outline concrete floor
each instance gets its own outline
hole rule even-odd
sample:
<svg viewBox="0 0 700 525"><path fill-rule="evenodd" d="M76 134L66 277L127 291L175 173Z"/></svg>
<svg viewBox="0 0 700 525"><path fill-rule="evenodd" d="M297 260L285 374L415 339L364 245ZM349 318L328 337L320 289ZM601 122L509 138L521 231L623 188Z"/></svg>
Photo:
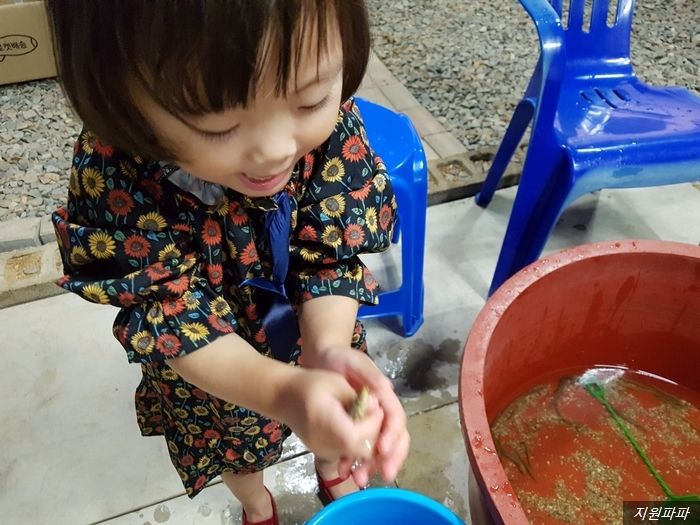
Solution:
<svg viewBox="0 0 700 525"><path fill-rule="evenodd" d="M51 524L167 525L240 523L240 509L220 482L213 484L194 500L188 500L167 456L162 439L140 437L133 412L133 392L140 375L138 367L129 364L110 331L116 309L92 305L68 294L1 310L0 317L4 366L0 367L0 522L10 525ZM460 356L472 321L483 305L516 189L500 190L487 210L481 209L470 199L429 207L427 225L425 324L415 337L404 339L382 322L366 322L373 357L394 382L409 416L413 449L397 481L398 486L429 495L468 520L467 461L459 423L457 396ZM546 253L583 243L625 238L667 239L697 244L700 239L700 191L691 184L655 188L605 191L583 197L567 210L549 240ZM266 472L266 480L277 499L283 524L303 523L321 507L314 495L316 487L309 455L298 440L291 439L283 462ZM399 250L386 254L367 261L383 281L393 281Z"/></svg>

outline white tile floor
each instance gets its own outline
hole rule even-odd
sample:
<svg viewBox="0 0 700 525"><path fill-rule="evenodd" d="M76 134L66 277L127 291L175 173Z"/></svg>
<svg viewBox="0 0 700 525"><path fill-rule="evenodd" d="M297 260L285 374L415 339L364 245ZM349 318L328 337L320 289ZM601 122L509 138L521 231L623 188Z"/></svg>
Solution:
<svg viewBox="0 0 700 525"><path fill-rule="evenodd" d="M133 391L139 380L139 368L128 364L122 350L110 335L115 309L88 304L69 294L0 310L3 364L0 374L0 523L11 525L54 524L167 525L238 523L240 511L219 482L192 501L186 497L159 438L141 438L133 414ZM466 456L460 434L456 399L459 359L471 323L483 304L515 192L515 188L499 191L488 209L477 208L471 198L429 208L428 216L425 280L426 287L425 324L415 337L404 340L379 322L367 322L372 354L394 382L405 404L413 437L412 453L398 480L399 486L427 494L467 517ZM582 243L625 238L666 239L697 244L700 240L700 190L688 184L667 187L606 191L584 197L567 210L549 240L546 253ZM286 524L302 523L320 508L313 496L315 485L308 457L298 441L293 441L285 461L266 473ZM394 248L391 253L368 260L381 279L398 259L399 251Z"/></svg>

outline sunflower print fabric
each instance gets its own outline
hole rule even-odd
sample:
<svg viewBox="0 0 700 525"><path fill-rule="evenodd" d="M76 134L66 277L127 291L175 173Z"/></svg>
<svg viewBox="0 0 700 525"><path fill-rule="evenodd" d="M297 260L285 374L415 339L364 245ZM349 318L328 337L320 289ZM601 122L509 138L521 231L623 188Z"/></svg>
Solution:
<svg viewBox="0 0 700 525"><path fill-rule="evenodd" d="M141 364L143 378L136 392L137 421L143 435L165 435L172 462L191 498L222 471L254 472L278 460L289 429L276 421L214 397L181 379L164 361L197 350L225 334L235 332L265 356L273 355L258 310L258 290L239 284L252 277L271 278L271 257L264 230L265 213L277 206L271 198L252 199L224 187L220 201L210 206L169 180L164 164L117 151L85 129L75 144L67 205L52 214L65 271L59 285L89 301L120 307L112 331L126 351L128 361ZM396 201L383 163L370 149L358 110L351 99L341 107L334 132L325 144L301 158L287 187L292 207L289 278L293 306L324 295L344 295L370 305L377 303L378 284L357 255L388 249L395 221ZM366 351L364 331L358 320L352 342L355 348ZM296 364L302 347L299 340L290 358Z"/></svg>

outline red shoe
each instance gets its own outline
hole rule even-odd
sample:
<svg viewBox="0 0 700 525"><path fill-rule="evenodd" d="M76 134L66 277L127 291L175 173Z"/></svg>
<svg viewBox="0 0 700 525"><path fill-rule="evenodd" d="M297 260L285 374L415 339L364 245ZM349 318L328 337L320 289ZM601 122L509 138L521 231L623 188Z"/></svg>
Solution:
<svg viewBox="0 0 700 525"><path fill-rule="evenodd" d="M332 494L330 490L333 487L345 481L349 478L349 475L345 477L338 477L334 479L330 480L324 480L316 468L316 475L318 483L319 490L317 495L322 504L325 506L336 500L336 499Z"/></svg>
<svg viewBox="0 0 700 525"><path fill-rule="evenodd" d="M271 502L273 511L272 517L263 521L253 522L248 521L245 511L243 509L242 520L242 525L279 525L279 522L277 514L276 505L274 498L268 489L265 486L265 489L268 493L270 497Z"/></svg>

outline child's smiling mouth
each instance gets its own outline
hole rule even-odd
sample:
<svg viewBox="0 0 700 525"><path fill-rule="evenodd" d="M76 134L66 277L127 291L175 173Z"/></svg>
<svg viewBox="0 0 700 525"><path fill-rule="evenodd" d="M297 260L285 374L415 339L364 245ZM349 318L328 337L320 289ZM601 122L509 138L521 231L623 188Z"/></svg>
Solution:
<svg viewBox="0 0 700 525"><path fill-rule="evenodd" d="M256 192L265 192L270 191L276 188L280 185L286 183L288 178L291 173L292 169L287 169L283 171L269 176L260 177L258 176L253 177L243 173L241 178L248 188Z"/></svg>

